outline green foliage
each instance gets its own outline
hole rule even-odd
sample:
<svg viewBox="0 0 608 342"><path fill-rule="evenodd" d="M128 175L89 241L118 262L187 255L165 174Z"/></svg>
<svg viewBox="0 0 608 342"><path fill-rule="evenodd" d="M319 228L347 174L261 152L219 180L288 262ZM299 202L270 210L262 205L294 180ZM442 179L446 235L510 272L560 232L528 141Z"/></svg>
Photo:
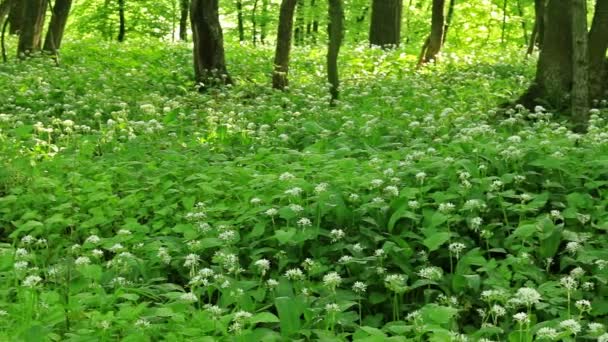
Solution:
<svg viewBox="0 0 608 342"><path fill-rule="evenodd" d="M529 83L534 60L524 61L519 51L502 50L473 55L449 48L442 64L418 70L408 45L389 52L347 44L342 55L343 97L335 107L329 107L323 64L324 49L294 48L290 90L285 93L269 90L272 48L227 45L228 63L237 85L200 94L192 91L189 47L181 44L155 46L134 42L123 44L79 40L66 42L60 68L43 58L0 66L0 185L0 340L106 341L189 340L216 341L348 340L363 341L459 341L463 340L530 341L550 336L567 341L596 338L606 331L595 323L604 322L608 313L605 284L608 279L606 171L607 156L605 109L594 110L588 135L575 135L540 107L534 113L518 107L499 120L492 109L521 90Z"/></svg>

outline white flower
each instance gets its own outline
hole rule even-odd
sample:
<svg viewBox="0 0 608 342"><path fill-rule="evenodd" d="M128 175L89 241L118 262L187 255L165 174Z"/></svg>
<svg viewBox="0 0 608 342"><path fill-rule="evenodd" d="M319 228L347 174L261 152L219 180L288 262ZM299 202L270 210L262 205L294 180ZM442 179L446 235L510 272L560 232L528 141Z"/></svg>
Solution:
<svg viewBox="0 0 608 342"><path fill-rule="evenodd" d="M363 251L363 248L360 243L357 243L353 245L353 251L357 253L359 253Z"/></svg>
<svg viewBox="0 0 608 342"><path fill-rule="evenodd" d="M582 329L580 323L579 323L573 319L568 319L561 322L560 322L559 326L564 329L569 331L574 334L578 334L581 330Z"/></svg>
<svg viewBox="0 0 608 342"><path fill-rule="evenodd" d="M361 294L366 292L367 286L364 282L358 281L357 281L353 284L352 289L355 293Z"/></svg>
<svg viewBox="0 0 608 342"><path fill-rule="evenodd" d="M395 197L399 195L399 191L397 187L392 185L384 188L384 192L390 195L391 196L395 196Z"/></svg>
<svg viewBox="0 0 608 342"><path fill-rule="evenodd" d="M357 202L359 199L359 195L354 193L351 193L348 198L350 202Z"/></svg>
<svg viewBox="0 0 608 342"><path fill-rule="evenodd" d="M433 266L429 267L425 267L421 269L418 273L419 277L427 279L436 281L441 279L443 275L443 272L441 268Z"/></svg>
<svg viewBox="0 0 608 342"><path fill-rule="evenodd" d="M236 232L231 230L227 230L219 234L218 237L220 240L227 241L231 241L235 239L236 237Z"/></svg>
<svg viewBox="0 0 608 342"><path fill-rule="evenodd" d="M443 203L439 204L438 210L443 213L448 213L454 210L455 209L455 205L454 204L450 202L445 202L447 203Z"/></svg>
<svg viewBox="0 0 608 342"><path fill-rule="evenodd" d="M322 193L326 191L328 187L328 184L326 183L320 183L315 187L314 191L317 195L318 194Z"/></svg>
<svg viewBox="0 0 608 342"><path fill-rule="evenodd" d="M32 288L38 285L42 280L42 278L36 275L29 275L23 280L22 284L23 286Z"/></svg>
<svg viewBox="0 0 608 342"><path fill-rule="evenodd" d="M381 186L384 182L383 180L379 179L373 179L371 182L371 187L373 188L377 188Z"/></svg>
<svg viewBox="0 0 608 342"><path fill-rule="evenodd" d="M345 234L343 230L339 229L333 229L330 233L331 238L332 238L331 242L336 242L344 238Z"/></svg>
<svg viewBox="0 0 608 342"><path fill-rule="evenodd" d="M285 191L285 194L296 197L297 196L299 196L303 191L303 189L299 187L294 187Z"/></svg>
<svg viewBox="0 0 608 342"><path fill-rule="evenodd" d="M514 315L513 314L513 318L521 325L529 323L530 321L528 316L527 313L523 312L520 312Z"/></svg>
<svg viewBox="0 0 608 342"><path fill-rule="evenodd" d="M532 288L524 287L519 289L518 288L517 294L516 292L515 298L519 302L525 305L530 306L539 303L541 299L541 296L539 292Z"/></svg>
<svg viewBox="0 0 608 342"><path fill-rule="evenodd" d="M148 320L141 318L135 322L135 326L138 327L145 328L150 327L151 323Z"/></svg>
<svg viewBox="0 0 608 342"><path fill-rule="evenodd" d="M238 321L242 321L248 319L252 317L252 314L246 311L240 310L241 311L237 311L234 315L234 320Z"/></svg>
<svg viewBox="0 0 608 342"><path fill-rule="evenodd" d="M258 259L254 264L260 271L264 276L268 269L270 269L270 261L266 259Z"/></svg>
<svg viewBox="0 0 608 342"><path fill-rule="evenodd" d="M86 265L87 265L91 263L90 259L86 256L80 256L82 257L78 257L75 261L75 264L79 266Z"/></svg>
<svg viewBox="0 0 608 342"><path fill-rule="evenodd" d="M251 204L256 205L261 203L263 201L259 198L255 197L251 199L250 202Z"/></svg>
<svg viewBox="0 0 608 342"><path fill-rule="evenodd" d="M605 334L600 335L597 340L599 342L608 342L608 333L603 333Z"/></svg>
<svg viewBox="0 0 608 342"><path fill-rule="evenodd" d="M543 327L538 330L536 334L538 339L542 339L541 338L553 340L553 339L557 338L558 334L557 330L553 328L547 327Z"/></svg>
<svg viewBox="0 0 608 342"><path fill-rule="evenodd" d="M341 256L338 261L339 263L344 264L350 262L353 258L354 257L347 255L343 255L345 256Z"/></svg>
<svg viewBox="0 0 608 342"><path fill-rule="evenodd" d="M496 317L500 317L505 315L506 314L506 310L503 306L496 304L495 304L490 308L490 312L496 316Z"/></svg>
<svg viewBox="0 0 608 342"><path fill-rule="evenodd" d="M191 303L194 303L198 301L198 300L197 296L194 293L190 292L186 292L188 293L184 293L180 296L180 300Z"/></svg>
<svg viewBox="0 0 608 342"><path fill-rule="evenodd" d="M200 261L200 257L198 255L191 253L186 256L184 264L184 267L194 267L198 265Z"/></svg>
<svg viewBox="0 0 608 342"><path fill-rule="evenodd" d="M456 258L459 258L460 254L466 247L463 243L453 243L449 244L448 248L450 252L456 254Z"/></svg>
<svg viewBox="0 0 608 342"><path fill-rule="evenodd" d="M279 176L279 180L283 181L293 179L296 177L294 175L288 172L284 172Z"/></svg>
<svg viewBox="0 0 608 342"><path fill-rule="evenodd" d="M579 310L584 312L592 310L591 309L591 302L588 300L579 300L577 301L576 301L575 305Z"/></svg>
<svg viewBox="0 0 608 342"><path fill-rule="evenodd" d="M415 176L416 180L422 183L426 177L428 175L424 172L418 172Z"/></svg>
<svg viewBox="0 0 608 342"><path fill-rule="evenodd" d="M291 210L295 213L299 213L303 211L304 209L301 205L295 204L293 203L289 205L290 210Z"/></svg>
<svg viewBox="0 0 608 342"><path fill-rule="evenodd" d="M566 244L566 251L572 254L576 253L581 247L582 247L580 243L575 241L571 241Z"/></svg>
<svg viewBox="0 0 608 342"><path fill-rule="evenodd" d="M390 290L397 293L402 293L406 291L407 289L406 279L403 275L399 274L392 274L387 276L386 276L384 280L385 282L385 286Z"/></svg>
<svg viewBox="0 0 608 342"><path fill-rule="evenodd" d="M339 308L338 304L332 303L328 303L327 305L326 303L325 310L329 313L335 313L340 312L340 306Z"/></svg>
<svg viewBox="0 0 608 342"><path fill-rule="evenodd" d="M312 222L307 218L300 218L297 222L298 225L303 228L308 227L312 225Z"/></svg>
<svg viewBox="0 0 608 342"><path fill-rule="evenodd" d="M410 200L412 201L408 201L408 206L413 209L418 209L420 206L419 202L415 200Z"/></svg>
<svg viewBox="0 0 608 342"><path fill-rule="evenodd" d="M300 280L304 279L304 275L302 271L298 268L293 268L295 269L290 269L285 272L285 277L291 280Z"/></svg>
<svg viewBox="0 0 608 342"><path fill-rule="evenodd" d="M576 280L573 277L569 276L565 276L560 279L560 284L565 288L568 290L572 290L577 288L578 284Z"/></svg>
<svg viewBox="0 0 608 342"><path fill-rule="evenodd" d="M268 279L266 283L269 288L273 288L278 286L279 284L279 282L274 279Z"/></svg>
<svg viewBox="0 0 608 342"><path fill-rule="evenodd" d="M324 286L328 287L332 291L341 284L342 280L341 276L336 272L330 272L323 277L323 282Z"/></svg>
<svg viewBox="0 0 608 342"><path fill-rule="evenodd" d="M265 214L268 216L276 216L278 214L278 210L275 208L271 208L267 210L266 209Z"/></svg>
<svg viewBox="0 0 608 342"><path fill-rule="evenodd" d="M593 323L588 323L588 329L591 334L598 335L604 331L604 325L601 323L591 322Z"/></svg>
<svg viewBox="0 0 608 342"><path fill-rule="evenodd" d="M8 314L8 312L4 310L0 310L0 317L5 316L9 315Z"/></svg>

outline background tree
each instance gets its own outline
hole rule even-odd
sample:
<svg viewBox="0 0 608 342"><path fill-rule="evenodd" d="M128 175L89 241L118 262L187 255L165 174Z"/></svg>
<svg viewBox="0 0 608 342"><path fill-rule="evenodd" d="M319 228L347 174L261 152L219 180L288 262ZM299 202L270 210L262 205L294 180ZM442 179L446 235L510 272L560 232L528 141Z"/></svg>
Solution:
<svg viewBox="0 0 608 342"><path fill-rule="evenodd" d="M293 25L294 12L297 4L297 0L283 0L281 4L279 18L279 22L274 63L274 68L272 80L272 87L275 89L284 90L288 85L288 78L289 62Z"/></svg>
<svg viewBox="0 0 608 342"><path fill-rule="evenodd" d="M243 14L243 5L242 0L236 0L237 20L237 24L239 36L239 41L244 43L245 39L244 21Z"/></svg>
<svg viewBox="0 0 608 342"><path fill-rule="evenodd" d="M52 9L52 14L44 44L43 50L56 54L57 50L60 48L64 33L65 28L72 3L72 0L56 0Z"/></svg>
<svg viewBox="0 0 608 342"><path fill-rule="evenodd" d="M589 77L590 87L589 86L590 96L590 100L599 99L605 92L608 88L608 67L606 59L606 53L608 46L608 1L604 0L596 0L595 11L589 35L588 41L589 49L589 70L591 70Z"/></svg>
<svg viewBox="0 0 608 342"><path fill-rule="evenodd" d="M188 24L189 8L190 4L189 0L180 0L180 9L179 32L179 37L181 41L186 41L188 36L187 31Z"/></svg>
<svg viewBox="0 0 608 342"><path fill-rule="evenodd" d="M586 0L572 0L571 4L572 10L572 35L573 57L573 71L572 98L572 113L577 125L577 130L583 130L588 119L589 105L589 90L588 47L587 14Z"/></svg>
<svg viewBox="0 0 608 342"><path fill-rule="evenodd" d="M372 7L371 21L369 35L369 41L371 45L386 46L398 46L400 42L402 11L403 5L402 0L373 0Z"/></svg>
<svg viewBox="0 0 608 342"><path fill-rule="evenodd" d="M212 86L223 84L232 84L232 80L227 72L223 42L223 34L219 19L218 6L218 0L192 0L190 12L194 45L193 52L195 79L200 86L199 90L203 91Z"/></svg>
<svg viewBox="0 0 608 342"><path fill-rule="evenodd" d="M117 38L118 42L123 42L125 38L126 31L125 14L125 0L118 0L118 5L119 5L118 9L119 17L119 32Z"/></svg>
<svg viewBox="0 0 608 342"><path fill-rule="evenodd" d="M21 23L22 25L19 37L18 48L17 52L19 57L27 56L40 50L42 41L42 36L44 25L45 15L47 7L47 0L25 0L24 15Z"/></svg>
<svg viewBox="0 0 608 342"><path fill-rule="evenodd" d="M419 65L430 62L431 60L435 60L436 56L439 52L443 44L443 37L445 25L445 18L444 14L445 0L433 0L432 5L432 9L431 30L430 34L423 45L419 60Z"/></svg>
<svg viewBox="0 0 608 342"><path fill-rule="evenodd" d="M536 45L539 49L542 48L542 44L544 37L544 26L545 0L534 0L534 9L535 17L533 29L531 34L527 52L528 55L532 53ZM603 1L600 0L598 3Z"/></svg>
<svg viewBox="0 0 608 342"><path fill-rule="evenodd" d="M327 57L327 63L328 81L330 84L331 105L339 98L339 80L338 63L337 63L339 52L343 38L344 27L343 22L344 13L342 4L342 0L329 0L329 28L328 32L329 36L329 43Z"/></svg>
<svg viewBox="0 0 608 342"><path fill-rule="evenodd" d="M25 7L26 1L24 0L14 1L10 10L8 18L10 30L9 31L10 34L17 34L20 32L23 25Z"/></svg>

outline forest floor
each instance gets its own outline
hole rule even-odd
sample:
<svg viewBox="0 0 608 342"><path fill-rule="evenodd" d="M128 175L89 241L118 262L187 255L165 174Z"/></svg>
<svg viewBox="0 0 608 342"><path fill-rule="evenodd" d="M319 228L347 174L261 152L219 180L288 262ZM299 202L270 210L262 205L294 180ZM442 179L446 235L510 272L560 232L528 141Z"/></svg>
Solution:
<svg viewBox="0 0 608 342"><path fill-rule="evenodd" d="M191 53L186 45L113 44L80 41L66 43L59 68L46 58L0 65L0 340L52 341L191 341L355 340L360 341L511 341L595 339L605 333L608 287L608 129L603 108L594 109L588 135L576 135L544 109L513 109L501 120L493 114L500 104L518 97L531 81L535 59L524 59L522 52L495 51L482 55L449 55L438 65L415 70L416 57L401 50L387 52L363 47L344 47L341 57L342 97L335 107L330 107L324 69L325 51L320 48L296 48L293 52L289 92L282 93L269 90L272 49L228 46L228 68L237 85L200 94L192 90Z"/></svg>

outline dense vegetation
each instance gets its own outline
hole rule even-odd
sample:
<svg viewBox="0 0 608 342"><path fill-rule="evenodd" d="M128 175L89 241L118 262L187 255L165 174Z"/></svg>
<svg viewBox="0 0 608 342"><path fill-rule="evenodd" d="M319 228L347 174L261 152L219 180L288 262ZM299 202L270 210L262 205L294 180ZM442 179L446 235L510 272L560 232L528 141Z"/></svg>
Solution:
<svg viewBox="0 0 608 342"><path fill-rule="evenodd" d="M324 37L293 47L286 91L272 90L274 42L240 43L237 26L226 29L226 63L234 82L195 92L191 44L162 39L177 23L161 19L174 8L162 1L147 11L127 11L127 23L134 22L123 43L102 40L118 33L106 30L117 8L96 6L93 0L73 8L78 17L70 21L60 55L13 60L0 65L0 341L437 341L607 341L608 293L608 102L593 100L584 133L574 133L563 108L506 106L524 92L535 78L537 55L526 56L521 24L534 20L531 12L505 21L504 29L484 25L504 18L480 10L480 4L499 10L499 3L459 3L454 12L472 16L454 22L439 62L420 66L419 52L426 36L430 6L411 5L411 26L403 26L403 45L387 49L368 46L356 17L364 2L346 1L346 34L340 55L340 99L330 103L326 73ZM227 6L221 12L228 25L235 22L234 9ZM267 13L276 13L279 5L271 0ZM17 46L17 38L8 36L8 47Z"/></svg>

